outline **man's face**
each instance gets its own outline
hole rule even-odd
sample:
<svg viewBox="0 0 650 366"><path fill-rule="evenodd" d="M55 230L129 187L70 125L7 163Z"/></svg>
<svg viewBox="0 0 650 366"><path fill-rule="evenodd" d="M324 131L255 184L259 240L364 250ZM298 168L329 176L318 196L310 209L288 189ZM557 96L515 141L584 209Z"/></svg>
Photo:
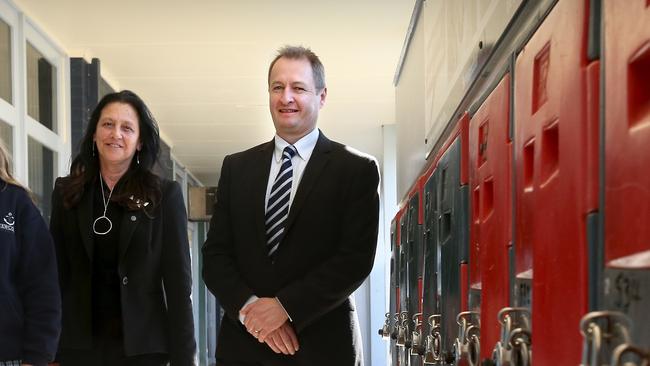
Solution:
<svg viewBox="0 0 650 366"><path fill-rule="evenodd" d="M320 108L324 105L327 89L316 90L312 72L312 67L307 59L293 59L281 58L276 61L271 71L269 81L269 101L271 114L277 134L292 144L315 128Z"/></svg>

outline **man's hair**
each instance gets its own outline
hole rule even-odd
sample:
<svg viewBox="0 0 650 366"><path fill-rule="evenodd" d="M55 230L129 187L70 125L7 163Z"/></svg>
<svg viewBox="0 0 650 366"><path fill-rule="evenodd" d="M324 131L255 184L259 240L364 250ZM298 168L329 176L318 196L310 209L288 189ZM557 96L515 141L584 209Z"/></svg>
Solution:
<svg viewBox="0 0 650 366"><path fill-rule="evenodd" d="M314 81L317 91L323 90L325 87L325 76L324 67L317 55L308 48L301 46L294 46L286 45L278 50L277 54L271 63L268 70L268 80L269 86L271 81L270 78L272 69L275 64L280 58L284 58L296 60L305 59L310 62Z"/></svg>

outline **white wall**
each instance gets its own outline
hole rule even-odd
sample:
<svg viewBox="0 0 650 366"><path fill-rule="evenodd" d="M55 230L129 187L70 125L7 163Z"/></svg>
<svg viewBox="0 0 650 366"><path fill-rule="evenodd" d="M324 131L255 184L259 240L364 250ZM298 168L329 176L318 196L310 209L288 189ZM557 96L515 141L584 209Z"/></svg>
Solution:
<svg viewBox="0 0 650 366"><path fill-rule="evenodd" d="M417 178L425 162L425 86L424 73L425 63L424 34L421 26L416 26L403 64L402 71L396 89L395 100L397 143L397 194L398 200L404 197L413 183Z"/></svg>

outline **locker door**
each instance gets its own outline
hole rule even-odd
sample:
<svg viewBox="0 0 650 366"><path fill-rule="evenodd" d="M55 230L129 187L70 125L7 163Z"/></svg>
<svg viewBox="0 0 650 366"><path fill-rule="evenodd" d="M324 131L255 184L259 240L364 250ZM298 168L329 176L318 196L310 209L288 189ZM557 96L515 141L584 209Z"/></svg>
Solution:
<svg viewBox="0 0 650 366"><path fill-rule="evenodd" d="M605 47L604 51L605 75L605 232L605 305L607 309L622 311L632 319L632 342L650 348L650 317L647 312L650 307L650 83L650 2L646 0L605 1Z"/></svg>
<svg viewBox="0 0 650 366"><path fill-rule="evenodd" d="M395 343L397 335L397 326L396 315L398 310L397 305L398 301L397 296L397 274L398 242L397 229L399 217L396 215L391 222L390 242L391 248L390 271L389 300L388 320L390 336L389 341L389 349L391 365L397 365L397 355L395 347Z"/></svg>
<svg viewBox="0 0 650 366"><path fill-rule="evenodd" d="M398 356L397 365L403 366L408 365L408 349L406 348L411 330L410 322L408 317L409 301L410 295L408 285L408 265L409 249L406 240L407 206L402 211L399 218L398 235L399 250L398 251L398 282L399 312L398 321L400 326L397 339Z"/></svg>
<svg viewBox="0 0 650 366"><path fill-rule="evenodd" d="M586 1L559 1L551 11L540 27L517 56L515 71L515 155L516 177L516 275L515 298L518 304L532 307L532 363L537 365L576 364L580 363L581 347L580 335L577 325L588 307L587 249L587 216L596 210L595 196L597 160L593 154L592 146L597 146L597 123L587 115L587 89L586 30L587 26Z"/></svg>
<svg viewBox="0 0 650 366"><path fill-rule="evenodd" d="M424 359L432 363L437 359L440 352L438 348L434 349L434 344L439 346L439 333L431 327L432 316L440 313L439 305L440 295L438 284L438 276L440 269L440 263L437 243L438 231L437 226L439 218L438 208L437 185L437 176L433 171L429 171L425 176L425 181L423 190L424 204L423 221L424 219L424 233L423 237L424 241L423 255L424 259L423 278L423 325L422 329L425 341L425 354Z"/></svg>
<svg viewBox="0 0 650 366"><path fill-rule="evenodd" d="M422 280L423 258L422 233L422 188L420 179L418 179L408 196L406 241L408 248L408 260L407 258L409 296L408 315L411 322L411 330L413 331L409 336L411 351L411 365L415 366L421 364L421 358L418 354L422 345L421 339L416 335L421 334L421 328L416 327L421 323L422 303Z"/></svg>
<svg viewBox="0 0 650 366"><path fill-rule="evenodd" d="M438 251L440 255L440 290L441 320L443 360L449 361L454 358L453 346L458 334L458 326L456 322L456 317L463 309L464 300L462 296L463 288L467 288L466 284L461 284L461 265L467 263L466 214L467 216L467 185L461 185L461 138L457 137L444 153L438 162L436 172L438 183L439 210L438 227Z"/></svg>
<svg viewBox="0 0 650 366"><path fill-rule="evenodd" d="M480 290L480 320L480 360L490 359L494 348L499 339L501 327L497 319L498 312L509 305L509 266L508 253L512 238L511 152L512 144L510 133L510 75L507 74L474 115L470 122L470 184L472 192L472 221L470 263L473 269L471 277L473 291Z"/></svg>

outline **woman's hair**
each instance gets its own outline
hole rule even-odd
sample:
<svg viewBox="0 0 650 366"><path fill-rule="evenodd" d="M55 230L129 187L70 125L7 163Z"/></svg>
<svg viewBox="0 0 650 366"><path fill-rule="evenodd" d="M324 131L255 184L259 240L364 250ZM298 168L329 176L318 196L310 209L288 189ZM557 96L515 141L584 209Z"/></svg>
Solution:
<svg viewBox="0 0 650 366"><path fill-rule="evenodd" d="M23 189L27 192L34 203L35 203L35 197L30 190L25 187L18 182L13 176L11 172L11 156L6 147L3 140L0 138L0 180L4 181L7 184L11 184L19 187ZM5 189L6 185L4 186L0 186L0 191Z"/></svg>
<svg viewBox="0 0 650 366"><path fill-rule="evenodd" d="M139 141L141 149L136 152L137 158L133 158L127 171L120 179L111 200L131 210L141 209L143 202L149 202L148 208L155 207L159 202L161 198L160 178L153 173L152 169L160 154L160 142L158 125L150 111L142 100L134 93L128 90L124 90L119 92L107 94L101 99L91 115L85 134L79 145L79 153L74 159L71 165L69 178L63 182L62 193L65 207L70 208L76 206L81 199L88 184L97 183L99 175L99 154L95 146L94 137L102 111L106 106L112 103L121 103L130 105L137 113L139 126Z"/></svg>

